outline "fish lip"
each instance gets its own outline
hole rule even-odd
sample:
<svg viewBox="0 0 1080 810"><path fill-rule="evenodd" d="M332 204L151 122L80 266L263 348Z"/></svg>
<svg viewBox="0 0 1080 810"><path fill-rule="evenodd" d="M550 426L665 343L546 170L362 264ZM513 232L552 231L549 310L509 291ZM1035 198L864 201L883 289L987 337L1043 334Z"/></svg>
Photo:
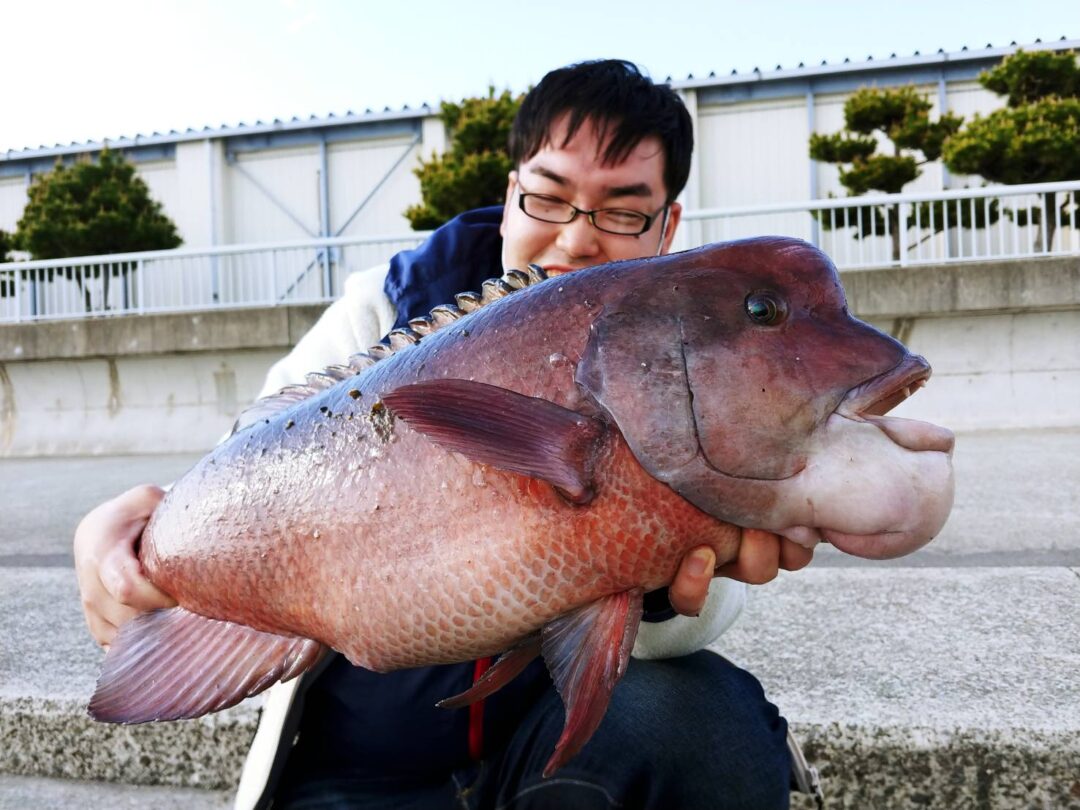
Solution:
<svg viewBox="0 0 1080 810"><path fill-rule="evenodd" d="M848 392L835 411L837 415L858 421L867 421L867 417L882 416L894 408L912 395L927 382L931 375L931 368L923 357L916 355L908 355L893 368L856 386Z"/></svg>
<svg viewBox="0 0 1080 810"><path fill-rule="evenodd" d="M872 424L883 432L896 444L906 449L916 451L939 451L951 455L955 444L955 435L948 429L924 421L885 416L890 411L925 385L931 374L931 367L921 356L908 355L892 369L866 381L850 390L835 411L836 416L856 422Z"/></svg>

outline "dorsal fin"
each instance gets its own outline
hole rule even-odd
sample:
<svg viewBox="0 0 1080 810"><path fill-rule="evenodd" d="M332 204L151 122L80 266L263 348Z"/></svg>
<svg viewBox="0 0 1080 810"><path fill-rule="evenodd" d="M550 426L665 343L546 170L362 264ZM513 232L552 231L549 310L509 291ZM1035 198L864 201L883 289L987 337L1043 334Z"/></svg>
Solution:
<svg viewBox="0 0 1080 810"><path fill-rule="evenodd" d="M239 432L260 421L268 420L278 413L336 384L365 370L380 360L420 341L424 337L455 321L464 315L514 292L546 279L548 274L538 265L530 264L527 272L514 269L507 271L501 279L487 279L482 284L482 293L470 292L459 293L455 297L456 303L437 306L426 316L410 320L408 326L392 330L382 342L349 357L346 365L334 365L322 370L307 374L305 383L289 385L274 394L259 399L241 413L233 427L232 434Z"/></svg>

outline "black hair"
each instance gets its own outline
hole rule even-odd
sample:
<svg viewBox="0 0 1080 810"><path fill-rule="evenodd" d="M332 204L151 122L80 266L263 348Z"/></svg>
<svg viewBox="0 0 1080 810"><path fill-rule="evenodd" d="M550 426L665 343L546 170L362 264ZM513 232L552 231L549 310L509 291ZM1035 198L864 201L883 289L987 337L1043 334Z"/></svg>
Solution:
<svg viewBox="0 0 1080 810"><path fill-rule="evenodd" d="M569 114L566 137L560 148L566 145L587 120L595 126L600 144L606 144L600 159L607 166L624 161L636 146L647 136L658 136L664 151L664 180L669 204L677 197L687 182L693 146L692 120L682 101L669 85L655 83L630 61L609 59L582 62L549 72L526 96L514 121L509 138L509 154L516 167L534 156L549 142L553 123L562 115Z"/></svg>

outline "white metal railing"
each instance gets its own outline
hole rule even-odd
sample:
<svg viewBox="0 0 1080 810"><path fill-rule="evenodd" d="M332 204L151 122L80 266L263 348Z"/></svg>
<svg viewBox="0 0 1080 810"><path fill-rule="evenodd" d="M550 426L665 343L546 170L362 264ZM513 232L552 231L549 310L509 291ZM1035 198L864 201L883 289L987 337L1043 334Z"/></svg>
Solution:
<svg viewBox="0 0 1080 810"><path fill-rule="evenodd" d="M326 302L340 294L345 277L354 270L376 265L401 250L419 245L428 233L418 232L405 235L331 238L266 244L240 245L201 249L182 249L0 264L0 322L109 315L202 310Z"/></svg>
<svg viewBox="0 0 1080 810"><path fill-rule="evenodd" d="M682 249L708 243L768 234L794 236L810 241L826 252L840 269L900 266L1080 253L1080 210L1080 181L1055 183L956 189L946 191L822 199L791 203L698 210L684 213L675 247Z"/></svg>
<svg viewBox="0 0 1080 810"><path fill-rule="evenodd" d="M841 269L1058 255L1080 254L1080 182L961 189L939 192L842 198L686 212L675 245L676 249L765 234L796 236L820 246ZM323 302L339 295L347 273L380 263L400 250L420 244L426 233L411 233L406 235L332 238L292 242L122 254L82 258L0 264L0 322Z"/></svg>

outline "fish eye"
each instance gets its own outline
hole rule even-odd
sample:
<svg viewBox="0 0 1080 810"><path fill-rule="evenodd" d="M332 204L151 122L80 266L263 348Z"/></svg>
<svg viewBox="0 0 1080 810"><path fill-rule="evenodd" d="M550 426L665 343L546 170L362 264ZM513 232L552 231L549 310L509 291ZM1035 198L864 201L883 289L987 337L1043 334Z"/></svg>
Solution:
<svg viewBox="0 0 1080 810"><path fill-rule="evenodd" d="M787 310L786 304L777 294L767 291L759 291L749 294L745 300L745 310L748 316L754 323L765 326L774 326L780 324L786 318Z"/></svg>

